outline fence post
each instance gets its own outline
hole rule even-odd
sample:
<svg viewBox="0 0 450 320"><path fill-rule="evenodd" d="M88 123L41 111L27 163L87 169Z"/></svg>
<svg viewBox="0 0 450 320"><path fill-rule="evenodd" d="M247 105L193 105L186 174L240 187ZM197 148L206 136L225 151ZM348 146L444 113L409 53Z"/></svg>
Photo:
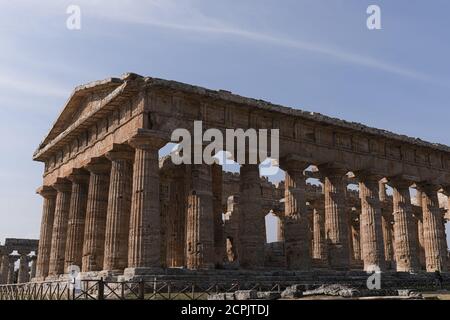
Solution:
<svg viewBox="0 0 450 320"><path fill-rule="evenodd" d="M140 278L138 286L138 299L140 300L144 300L145 296L145 283L142 278L141 280Z"/></svg>
<svg viewBox="0 0 450 320"><path fill-rule="evenodd" d="M97 300L104 300L104 285L103 278L99 278L101 279L98 282L98 287Z"/></svg>

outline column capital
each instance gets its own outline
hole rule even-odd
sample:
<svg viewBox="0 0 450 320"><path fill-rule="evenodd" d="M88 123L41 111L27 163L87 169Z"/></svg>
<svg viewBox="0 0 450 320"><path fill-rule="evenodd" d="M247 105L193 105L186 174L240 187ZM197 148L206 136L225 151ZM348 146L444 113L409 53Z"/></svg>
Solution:
<svg viewBox="0 0 450 320"><path fill-rule="evenodd" d="M71 190L72 185L71 181L66 178L57 178L56 182L51 186L59 192L70 192Z"/></svg>
<svg viewBox="0 0 450 320"><path fill-rule="evenodd" d="M399 176L388 177L388 184L394 188L399 189L403 189L408 188L415 183L415 181L414 177L407 176L403 175L397 175Z"/></svg>
<svg viewBox="0 0 450 320"><path fill-rule="evenodd" d="M347 173L349 171L343 164L335 163L324 163L317 166L319 170L319 173L324 177L344 177Z"/></svg>
<svg viewBox="0 0 450 320"><path fill-rule="evenodd" d="M107 158L103 157L93 157L95 158L91 158L87 165L83 168L90 172L96 174L109 174L111 169L111 163Z"/></svg>
<svg viewBox="0 0 450 320"><path fill-rule="evenodd" d="M44 185L44 186L39 187L36 191L36 193L47 199L55 197L57 192L53 187L47 186Z"/></svg>
<svg viewBox="0 0 450 320"><path fill-rule="evenodd" d="M114 144L112 150L108 151L105 155L109 160L113 161L120 160L133 161L134 159L134 150L129 146L125 144Z"/></svg>
<svg viewBox="0 0 450 320"><path fill-rule="evenodd" d="M416 182L416 187L419 191L426 192L435 192L437 193L441 188L441 186L439 184L435 183L432 181L425 181L417 183Z"/></svg>
<svg viewBox="0 0 450 320"><path fill-rule="evenodd" d="M69 180L75 183L78 183L87 184L89 180L89 172L84 169L80 168L74 168L76 169L72 169L72 171L67 178Z"/></svg>
<svg viewBox="0 0 450 320"><path fill-rule="evenodd" d="M311 162L295 154L289 154L279 159L281 167L286 168L284 169L288 171L291 170L296 170L303 171L311 165Z"/></svg>
<svg viewBox="0 0 450 320"><path fill-rule="evenodd" d="M357 179L358 181L363 182L369 182L369 181L378 183L380 180L384 178L384 175L380 173L373 171L369 169L362 169L364 170L359 170L353 171L353 173Z"/></svg>
<svg viewBox="0 0 450 320"><path fill-rule="evenodd" d="M136 134L128 140L128 144L134 148L145 149L159 149L165 145L170 140L166 134L160 131L154 130L142 129L138 129Z"/></svg>

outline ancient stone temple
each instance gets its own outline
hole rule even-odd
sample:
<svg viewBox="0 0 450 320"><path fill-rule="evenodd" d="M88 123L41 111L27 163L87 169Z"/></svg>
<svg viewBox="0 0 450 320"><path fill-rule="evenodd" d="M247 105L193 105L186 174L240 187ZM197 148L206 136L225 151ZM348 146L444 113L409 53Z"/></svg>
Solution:
<svg viewBox="0 0 450 320"><path fill-rule="evenodd" d="M0 284L26 283L36 276L36 265L38 246L38 240L26 239L6 238L4 245L0 245ZM15 267L18 263L18 268Z"/></svg>
<svg viewBox="0 0 450 320"><path fill-rule="evenodd" d="M354 123L235 95L226 91L216 91L171 81L127 74L120 78L113 78L76 87L53 126L34 154L34 160L45 163L42 186L36 191L44 198L37 264L36 279L54 279L65 273L70 265L78 265L84 275L110 277L121 275L128 278L164 272L169 269L204 270L234 269L251 270L368 270L372 268L406 272L429 271L448 271L449 263L445 229L450 213L438 201L450 195L450 148ZM159 150L169 142L173 129L182 128L192 131L195 120L202 120L204 130L210 128L279 129L279 166L285 173L285 181L275 185L260 175L258 165L242 163L239 174L224 172L219 164L174 164L169 157L159 158ZM269 212L279 218L277 243L266 243L265 217Z"/></svg>

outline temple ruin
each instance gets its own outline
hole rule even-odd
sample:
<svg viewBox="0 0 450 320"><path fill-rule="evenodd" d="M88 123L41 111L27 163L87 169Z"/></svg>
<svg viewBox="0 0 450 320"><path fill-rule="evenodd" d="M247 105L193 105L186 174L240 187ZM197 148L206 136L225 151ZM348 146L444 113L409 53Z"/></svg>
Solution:
<svg viewBox="0 0 450 320"><path fill-rule="evenodd" d="M134 278L177 268L189 270L222 270L370 270L374 265L383 271L416 272L448 271L449 263L445 224L450 218L449 208L441 203L450 193L450 148L358 124L239 96L226 91L216 91L171 81L125 73L122 78L112 78L76 87L53 126L34 154L33 159L45 163L42 186L37 191L43 198L43 210L35 280L55 279L66 273L69 266L77 265L86 276ZM157 152L170 141L171 132L178 127L192 130L194 120L201 120L205 128L280 129L280 152L279 167L286 173L284 182L274 184L260 175L258 165L241 164L239 174L224 172L219 164L174 165L168 157L160 158ZM265 217L269 212L279 218L277 242L266 243Z"/></svg>
<svg viewBox="0 0 450 320"><path fill-rule="evenodd" d="M0 284L27 283L36 276L36 265L38 246L38 240L26 239L6 238L4 245L0 245ZM18 266L16 266L18 260Z"/></svg>

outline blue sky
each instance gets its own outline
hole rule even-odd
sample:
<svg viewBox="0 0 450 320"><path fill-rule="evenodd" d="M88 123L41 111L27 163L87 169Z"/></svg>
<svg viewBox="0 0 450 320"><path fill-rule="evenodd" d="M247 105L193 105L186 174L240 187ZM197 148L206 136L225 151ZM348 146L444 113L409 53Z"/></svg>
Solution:
<svg viewBox="0 0 450 320"><path fill-rule="evenodd" d="M31 161L33 152L50 127L74 87L80 84L132 71L140 74L176 80L217 89L225 89L240 94L362 123L435 142L450 145L449 125L450 113L450 43L448 39L450 3L444 0L423 1L403 0L390 1L340 0L284 0L280 1L254 0L202 1L198 0L110 1L3 1L0 6L0 133L3 138L0 161L0 242L6 237L38 237L41 212L41 200L34 191L42 182L42 164ZM366 26L366 9L370 3L381 6L382 30L368 30ZM66 25L68 4L80 5L81 11L81 30L67 30Z"/></svg>

